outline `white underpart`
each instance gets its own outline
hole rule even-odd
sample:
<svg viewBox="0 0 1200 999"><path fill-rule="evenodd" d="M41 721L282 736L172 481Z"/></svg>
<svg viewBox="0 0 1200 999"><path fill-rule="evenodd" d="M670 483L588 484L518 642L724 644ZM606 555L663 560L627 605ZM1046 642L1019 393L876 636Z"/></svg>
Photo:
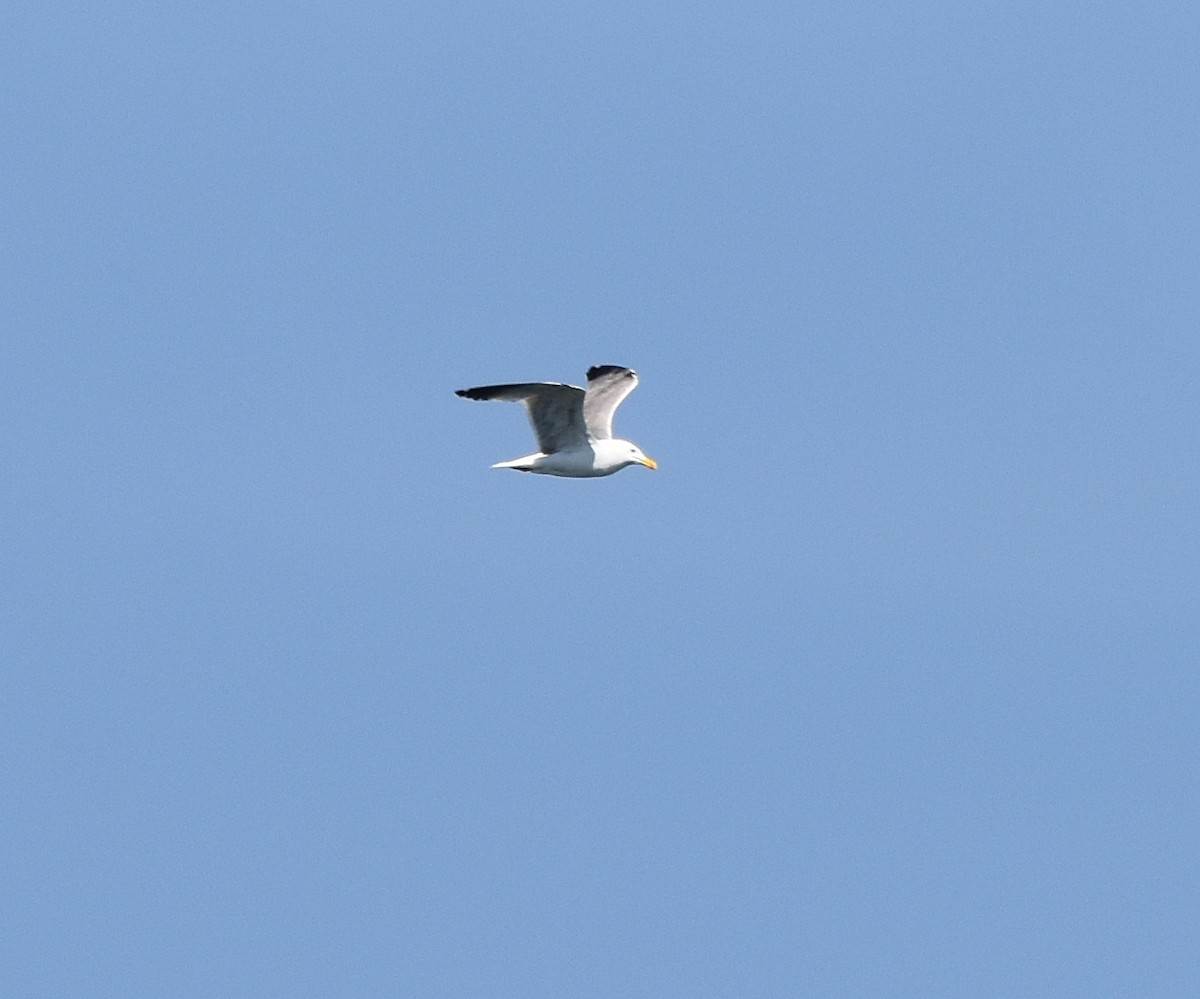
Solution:
<svg viewBox="0 0 1200 999"><path fill-rule="evenodd" d="M494 464L492 468L510 468L529 472L567 477L584 478L608 476L632 464L646 464L649 460L633 443L619 439L595 441L585 446L558 451L550 454L538 453L504 462Z"/></svg>

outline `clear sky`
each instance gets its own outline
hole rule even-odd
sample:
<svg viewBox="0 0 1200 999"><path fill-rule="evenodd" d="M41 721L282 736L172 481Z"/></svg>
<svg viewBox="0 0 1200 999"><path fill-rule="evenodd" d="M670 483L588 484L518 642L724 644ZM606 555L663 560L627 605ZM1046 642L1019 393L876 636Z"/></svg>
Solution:
<svg viewBox="0 0 1200 999"><path fill-rule="evenodd" d="M1200 534L1200 148L1194 3L847 4L447 3L20 5L0 32L4 217L0 256L0 556L1 994L15 996L879 996L1128 997L1200 995ZM594 363L630 365L642 376L616 427L661 464L594 481L555 480L487 468L533 449L520 408L455 399L455 388L508 380L580 381Z"/></svg>

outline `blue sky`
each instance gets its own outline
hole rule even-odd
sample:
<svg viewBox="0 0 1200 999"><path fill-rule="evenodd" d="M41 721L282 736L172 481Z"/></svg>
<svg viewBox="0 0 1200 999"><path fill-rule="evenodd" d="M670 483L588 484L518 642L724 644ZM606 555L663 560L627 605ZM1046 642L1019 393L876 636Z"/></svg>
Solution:
<svg viewBox="0 0 1200 999"><path fill-rule="evenodd" d="M354 3L338 5L43 5L9 14L3 34L4 336L0 341L3 820L0 990L9 995L820 996L1186 996L1200 992L1200 738L1197 392L1200 376L1200 180L1194 56L1200 16L1185 4L808 5ZM504 380L579 380L592 363L630 364L643 379L616 426L661 463L598 481L562 481L488 469L531 448L519 408L462 402L454 389Z"/></svg>

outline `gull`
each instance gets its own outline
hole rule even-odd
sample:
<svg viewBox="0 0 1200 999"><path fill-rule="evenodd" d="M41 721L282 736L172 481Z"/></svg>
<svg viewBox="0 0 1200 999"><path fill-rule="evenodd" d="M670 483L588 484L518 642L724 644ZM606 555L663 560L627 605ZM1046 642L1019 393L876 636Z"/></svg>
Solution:
<svg viewBox="0 0 1200 999"><path fill-rule="evenodd" d="M598 365L587 370L587 389L560 383L541 382L486 386L457 390L456 395L470 399L520 402L524 404L540 450L524 457L494 464L492 468L510 468L519 471L578 478L608 476L634 463L654 470L658 464L629 441L612 437L612 423L615 410L639 383L636 373L628 368L611 365Z"/></svg>

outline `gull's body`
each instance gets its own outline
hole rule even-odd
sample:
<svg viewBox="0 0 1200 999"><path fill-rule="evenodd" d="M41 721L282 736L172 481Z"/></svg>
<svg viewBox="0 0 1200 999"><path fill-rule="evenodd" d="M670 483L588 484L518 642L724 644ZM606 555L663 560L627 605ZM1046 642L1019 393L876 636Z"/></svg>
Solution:
<svg viewBox="0 0 1200 999"><path fill-rule="evenodd" d="M606 365L589 368L587 390L571 385L547 382L486 386L456 391L458 396L479 400L519 401L524 404L540 448L536 453L491 466L566 477L596 477L610 475L631 464L639 464L652 469L658 467L635 444L612 436L612 421L615 410L639 382L636 373L628 368Z"/></svg>

